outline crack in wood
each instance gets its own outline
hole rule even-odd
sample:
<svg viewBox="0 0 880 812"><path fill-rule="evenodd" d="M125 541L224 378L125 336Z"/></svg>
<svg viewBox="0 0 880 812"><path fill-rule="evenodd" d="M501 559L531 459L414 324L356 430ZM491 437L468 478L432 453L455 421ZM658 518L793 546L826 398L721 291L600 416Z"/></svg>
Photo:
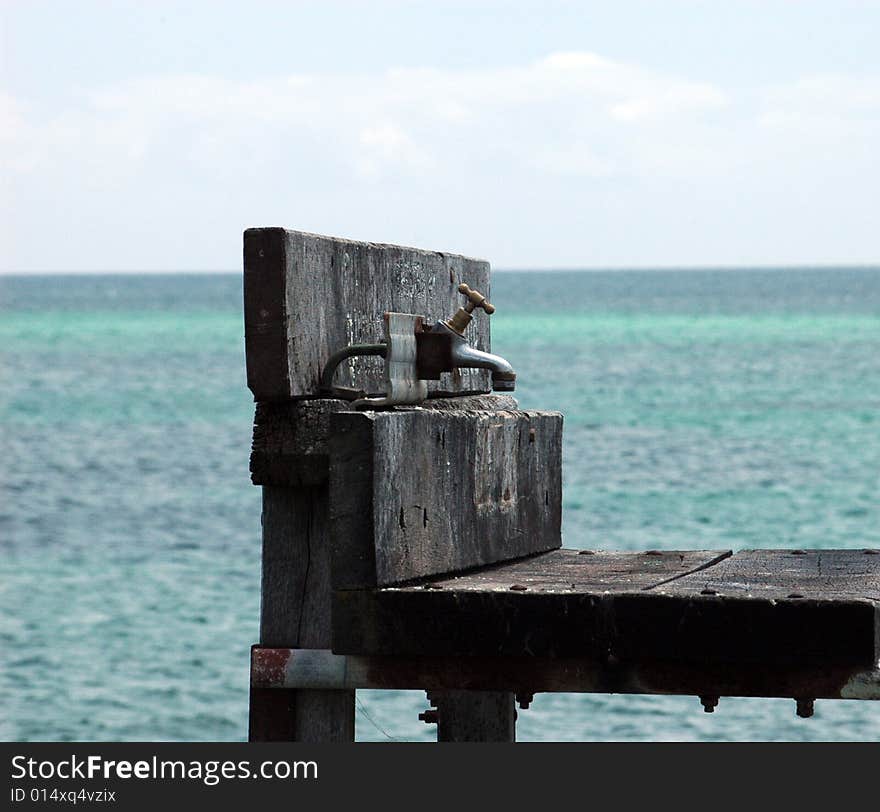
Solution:
<svg viewBox="0 0 880 812"><path fill-rule="evenodd" d="M650 591L664 585L712 567L721 562L729 558L733 555L733 551L728 550L723 552L711 560L689 570L672 576L652 585L642 587L642 591Z"/></svg>

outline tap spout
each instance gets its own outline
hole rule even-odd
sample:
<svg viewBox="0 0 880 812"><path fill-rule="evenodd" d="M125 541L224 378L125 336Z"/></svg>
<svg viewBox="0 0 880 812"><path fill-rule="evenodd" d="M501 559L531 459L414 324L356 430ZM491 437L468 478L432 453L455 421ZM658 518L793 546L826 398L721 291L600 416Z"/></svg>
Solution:
<svg viewBox="0 0 880 812"><path fill-rule="evenodd" d="M496 391L514 391L516 375L510 363L503 357L476 349L463 342L453 341L452 352L452 361L453 367L490 369L492 373L492 388Z"/></svg>
<svg viewBox="0 0 880 812"><path fill-rule="evenodd" d="M515 391L516 374L510 363L503 357L477 349L469 345L465 339L452 330L445 324L441 322L434 327L448 332L451 337L451 367L456 368L476 368L492 370L492 387L494 391Z"/></svg>

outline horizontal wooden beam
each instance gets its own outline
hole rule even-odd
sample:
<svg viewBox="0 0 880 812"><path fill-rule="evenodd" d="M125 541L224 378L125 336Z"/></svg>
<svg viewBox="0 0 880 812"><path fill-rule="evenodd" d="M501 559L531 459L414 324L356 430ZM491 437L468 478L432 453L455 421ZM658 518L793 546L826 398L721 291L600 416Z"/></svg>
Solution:
<svg viewBox="0 0 880 812"><path fill-rule="evenodd" d="M552 412L494 411L433 411L422 409L390 412L339 412L330 416L330 521L333 586L343 590L394 584L508 560L561 546L561 463L562 415Z"/></svg>
<svg viewBox="0 0 880 812"><path fill-rule="evenodd" d="M351 403L346 400L323 398L282 402L258 402L256 406L250 467L252 481L255 485L302 486L318 485L328 481L330 414L351 409ZM440 412L450 412L517 410L517 401L511 395L486 395L446 398L430 398L418 407L395 407L399 410L416 408Z"/></svg>
<svg viewBox="0 0 880 812"><path fill-rule="evenodd" d="M804 666L770 670L752 666L734 668L698 663L685 665L660 660L617 663L580 658L483 657L475 658L423 657L376 657L336 654L327 650L252 648L251 680L253 688L329 690L391 689L511 691L516 693L563 692L772 697L878 700L880 696L880 668Z"/></svg>

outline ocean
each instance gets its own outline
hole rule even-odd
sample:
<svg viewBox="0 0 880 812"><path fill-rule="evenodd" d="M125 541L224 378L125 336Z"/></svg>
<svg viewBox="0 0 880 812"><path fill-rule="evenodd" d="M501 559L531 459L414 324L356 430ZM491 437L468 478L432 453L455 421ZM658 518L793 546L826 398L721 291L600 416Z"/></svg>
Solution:
<svg viewBox="0 0 880 812"><path fill-rule="evenodd" d="M260 493L249 481L248 464L253 405L245 380L240 275L0 276L0 740L243 740L247 729L248 650L259 634ZM820 269L496 273L493 278L493 348L517 368L520 406L564 412L564 542L567 547L609 549L880 547L880 269ZM715 714L704 714L696 697L538 694L530 710L519 712L519 740L880 740L880 703L818 701L813 719L796 719L794 701L722 698ZM358 693L357 736L363 740L431 740L436 730L416 718L426 705L422 692Z"/></svg>

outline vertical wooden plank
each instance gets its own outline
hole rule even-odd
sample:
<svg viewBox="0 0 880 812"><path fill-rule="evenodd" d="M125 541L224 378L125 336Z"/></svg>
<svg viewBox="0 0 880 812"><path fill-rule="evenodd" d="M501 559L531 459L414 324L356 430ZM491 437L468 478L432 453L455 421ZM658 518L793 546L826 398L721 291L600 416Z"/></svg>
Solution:
<svg viewBox="0 0 880 812"><path fill-rule="evenodd" d="M514 742L516 713L514 705L514 694L509 692L491 691L450 691L435 693L438 711L438 723L437 738L439 742Z"/></svg>
<svg viewBox="0 0 880 812"><path fill-rule="evenodd" d="M249 719L248 738L249 742L295 741L294 723L295 691L271 688L259 688L251 687L249 699Z"/></svg>
<svg viewBox="0 0 880 812"><path fill-rule="evenodd" d="M260 642L262 646L329 649L331 645L331 599L328 524L328 493L326 485L298 488L267 486L263 488L263 556ZM341 742L354 740L354 691L255 691L251 693L251 741Z"/></svg>

